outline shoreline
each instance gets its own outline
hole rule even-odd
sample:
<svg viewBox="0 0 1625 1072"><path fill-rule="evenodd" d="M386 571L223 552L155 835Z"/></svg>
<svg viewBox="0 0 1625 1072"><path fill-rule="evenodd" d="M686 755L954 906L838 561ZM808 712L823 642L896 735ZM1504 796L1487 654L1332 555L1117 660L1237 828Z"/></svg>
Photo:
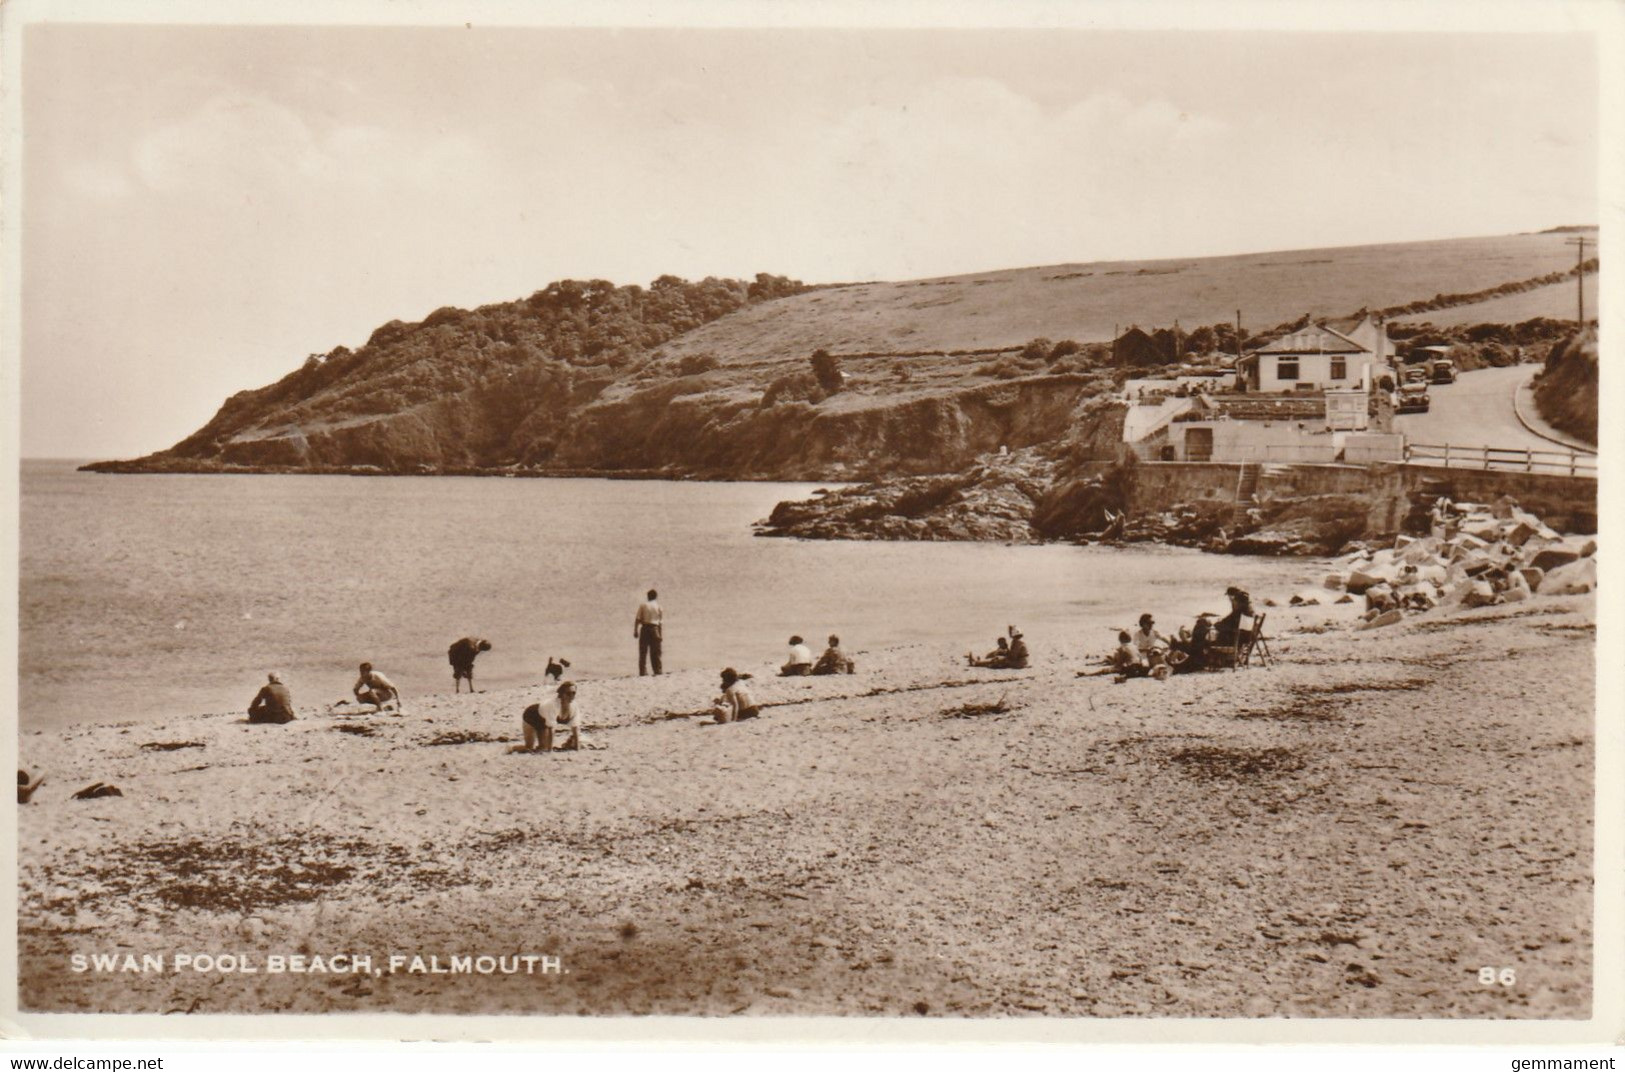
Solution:
<svg viewBox="0 0 1625 1072"><path fill-rule="evenodd" d="M356 1011L906 1015L1583 1017L1590 1005L1590 776L1593 722L1594 594L1420 615L1381 630L1349 631L1357 605L1269 609L1274 666L1122 683L1073 676L1078 658L1040 641L1032 671L967 670L957 653L916 645L859 653L857 675L778 680L753 665L762 719L706 729L691 723L716 689L712 670L595 680L582 690L584 752L543 756L506 754L534 689L418 698L403 716L317 716L276 727L205 715L37 732L23 739L49 780L19 817L21 1007L36 1011ZM157 955L225 951L248 955L413 954L558 956L564 975L73 973L69 957L114 952ZM1462 965L1511 956L1540 986L1482 989ZM92 780L118 782L123 798L65 799Z"/></svg>

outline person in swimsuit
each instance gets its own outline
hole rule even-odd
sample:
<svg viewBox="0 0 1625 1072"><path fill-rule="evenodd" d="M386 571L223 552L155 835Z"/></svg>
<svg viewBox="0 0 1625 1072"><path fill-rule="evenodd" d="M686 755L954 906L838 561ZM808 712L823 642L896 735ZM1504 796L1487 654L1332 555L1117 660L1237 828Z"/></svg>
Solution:
<svg viewBox="0 0 1625 1072"><path fill-rule="evenodd" d="M568 738L560 750L573 751L579 750L582 718L579 705L576 701L577 689L573 682L564 681L557 686L555 699L530 705L521 713L525 744L509 751L552 752L557 733L568 731Z"/></svg>

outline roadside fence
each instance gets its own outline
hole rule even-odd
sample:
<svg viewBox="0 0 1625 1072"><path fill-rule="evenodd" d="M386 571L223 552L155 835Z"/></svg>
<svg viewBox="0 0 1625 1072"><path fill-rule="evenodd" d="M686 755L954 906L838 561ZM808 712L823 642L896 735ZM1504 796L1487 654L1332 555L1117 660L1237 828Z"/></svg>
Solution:
<svg viewBox="0 0 1625 1072"><path fill-rule="evenodd" d="M1593 479L1597 477L1597 456L1570 450L1548 450L1478 446L1433 445L1407 442L1405 454L1407 463L1455 468L1531 472L1587 477Z"/></svg>

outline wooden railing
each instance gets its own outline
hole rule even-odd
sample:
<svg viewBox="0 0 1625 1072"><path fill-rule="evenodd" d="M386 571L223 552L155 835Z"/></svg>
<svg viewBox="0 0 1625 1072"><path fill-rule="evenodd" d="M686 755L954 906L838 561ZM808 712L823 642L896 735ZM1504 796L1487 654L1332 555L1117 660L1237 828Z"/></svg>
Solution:
<svg viewBox="0 0 1625 1072"><path fill-rule="evenodd" d="M1406 443L1406 461L1411 464L1434 465L1445 467L1548 473L1597 478L1597 456L1570 450L1541 450L1522 448L1502 448L1483 446L1461 446Z"/></svg>

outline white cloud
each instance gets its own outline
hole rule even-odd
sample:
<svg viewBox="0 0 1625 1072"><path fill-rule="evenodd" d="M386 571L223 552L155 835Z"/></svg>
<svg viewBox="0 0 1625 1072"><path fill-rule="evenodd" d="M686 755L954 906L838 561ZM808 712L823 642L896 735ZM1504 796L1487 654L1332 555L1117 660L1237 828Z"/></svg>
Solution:
<svg viewBox="0 0 1625 1072"><path fill-rule="evenodd" d="M229 202L305 194L317 189L350 189L362 193L395 190L429 191L484 167L483 154L475 141L456 135L440 135L419 141L371 124L315 126L289 108L261 96L231 94L214 97L190 114L139 139L131 155L136 176L148 189L161 193L208 197Z"/></svg>

